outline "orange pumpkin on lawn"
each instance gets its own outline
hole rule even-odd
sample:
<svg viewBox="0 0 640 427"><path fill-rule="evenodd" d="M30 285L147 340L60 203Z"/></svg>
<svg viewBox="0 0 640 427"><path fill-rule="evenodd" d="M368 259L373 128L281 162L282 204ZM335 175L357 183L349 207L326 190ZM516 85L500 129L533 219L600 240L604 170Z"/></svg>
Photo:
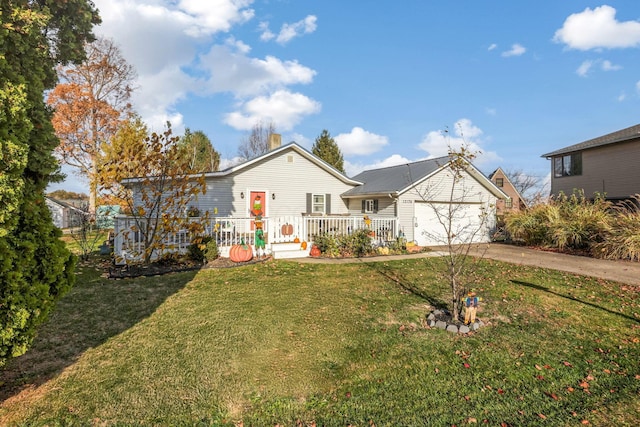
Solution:
<svg viewBox="0 0 640 427"><path fill-rule="evenodd" d="M237 262L246 262L252 259L253 255L253 251L251 247L245 244L244 239L241 239L241 243L238 245L233 245L230 250L229 257L232 261Z"/></svg>

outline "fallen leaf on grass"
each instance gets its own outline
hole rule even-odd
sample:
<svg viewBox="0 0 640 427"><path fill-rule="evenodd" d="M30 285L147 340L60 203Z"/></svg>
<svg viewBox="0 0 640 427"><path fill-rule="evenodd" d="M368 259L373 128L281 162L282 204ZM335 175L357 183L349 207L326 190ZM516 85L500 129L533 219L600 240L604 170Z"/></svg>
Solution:
<svg viewBox="0 0 640 427"><path fill-rule="evenodd" d="M559 398L556 394L548 392L544 392L544 394L550 397L554 400L559 400Z"/></svg>
<svg viewBox="0 0 640 427"><path fill-rule="evenodd" d="M563 361L563 364L568 367L573 367L571 363L567 361Z"/></svg>
<svg viewBox="0 0 640 427"><path fill-rule="evenodd" d="M538 415L541 419L545 419L547 418L544 414L540 413Z"/></svg>

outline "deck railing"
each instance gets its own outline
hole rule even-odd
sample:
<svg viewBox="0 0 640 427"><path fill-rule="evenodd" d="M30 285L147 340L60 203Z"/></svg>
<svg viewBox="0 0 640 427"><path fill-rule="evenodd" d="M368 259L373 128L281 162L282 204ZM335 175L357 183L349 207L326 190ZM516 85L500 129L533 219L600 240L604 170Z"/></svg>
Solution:
<svg viewBox="0 0 640 427"><path fill-rule="evenodd" d="M270 253L270 245L274 244L294 242L296 238L300 241L313 242L315 236L322 235L340 236L350 234L357 229L368 229L371 237L378 244L384 244L395 239L399 231L397 217L337 216L310 216L287 216L262 218L262 227L266 244L266 252ZM221 255L226 257L231 246L243 242L249 245L255 245L256 218L215 217L208 219L204 225L204 235L210 236L216 240ZM117 263L121 264L141 259L144 252L144 239L142 239L135 218L126 216L116 216L114 227L114 252ZM185 229L168 235L162 242L162 249L153 254L153 258L160 257L167 253L176 252L184 253L195 237ZM200 221L200 218L189 218L188 221Z"/></svg>

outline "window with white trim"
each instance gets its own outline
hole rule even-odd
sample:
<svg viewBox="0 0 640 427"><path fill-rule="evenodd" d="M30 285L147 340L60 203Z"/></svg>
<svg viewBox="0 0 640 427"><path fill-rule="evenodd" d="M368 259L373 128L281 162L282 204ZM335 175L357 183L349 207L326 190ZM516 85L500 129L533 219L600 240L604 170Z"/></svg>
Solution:
<svg viewBox="0 0 640 427"><path fill-rule="evenodd" d="M312 212L315 213L325 213L325 195L323 194L313 194L312 199Z"/></svg>
<svg viewBox="0 0 640 427"><path fill-rule="evenodd" d="M372 199L368 199L363 202L365 202L364 205L365 206L364 211L366 213L374 213L375 210L374 205L374 200Z"/></svg>

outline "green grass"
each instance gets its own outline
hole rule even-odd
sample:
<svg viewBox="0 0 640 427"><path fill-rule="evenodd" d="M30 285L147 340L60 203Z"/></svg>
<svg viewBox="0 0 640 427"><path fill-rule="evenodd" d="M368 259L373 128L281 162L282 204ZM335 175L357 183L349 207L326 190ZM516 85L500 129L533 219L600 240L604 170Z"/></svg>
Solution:
<svg viewBox="0 0 640 427"><path fill-rule="evenodd" d="M42 328L31 352L10 364L3 376L0 423L22 425L236 425L271 426L278 425L379 426L461 425L486 422L490 425L579 425L584 420L593 425L634 426L640 424L640 288L531 267L516 266L487 260L477 262L468 283L483 299L479 314L488 326L467 337L425 327L425 313L447 300L447 284L439 278L440 260L428 258L403 261L325 265L278 261L230 269L208 270L141 279L109 280L90 267L81 269L77 286L62 299L49 323Z"/></svg>

